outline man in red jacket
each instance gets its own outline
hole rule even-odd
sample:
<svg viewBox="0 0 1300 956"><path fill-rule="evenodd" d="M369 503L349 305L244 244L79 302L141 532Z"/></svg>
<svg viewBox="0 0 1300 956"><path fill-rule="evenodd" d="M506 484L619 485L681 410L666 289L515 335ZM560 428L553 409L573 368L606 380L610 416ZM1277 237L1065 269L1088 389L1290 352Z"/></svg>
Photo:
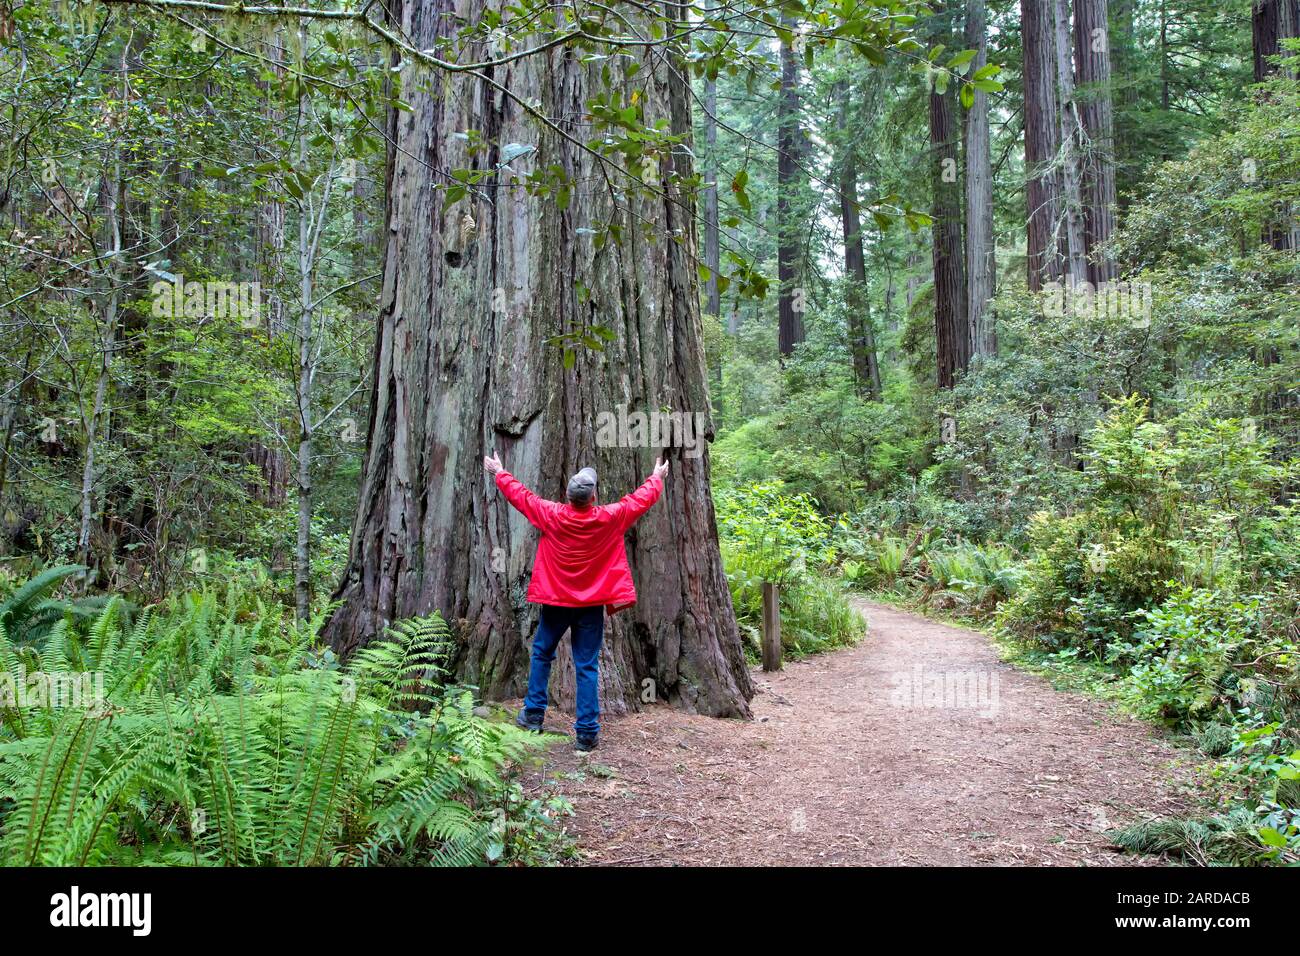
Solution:
<svg viewBox="0 0 1300 956"><path fill-rule="evenodd" d="M649 478L636 490L613 505L596 505L596 471L587 467L570 477L565 504L540 498L504 469L496 455L484 458L484 466L507 499L541 534L527 597L530 602L540 604L539 625L533 642L527 698L515 721L525 729L541 732L548 699L549 676L558 643L570 631L576 675L575 749L584 753L596 749L599 725L598 665L606 608L611 614L635 604L636 594L625 551L624 534L660 497L668 465L660 458Z"/></svg>

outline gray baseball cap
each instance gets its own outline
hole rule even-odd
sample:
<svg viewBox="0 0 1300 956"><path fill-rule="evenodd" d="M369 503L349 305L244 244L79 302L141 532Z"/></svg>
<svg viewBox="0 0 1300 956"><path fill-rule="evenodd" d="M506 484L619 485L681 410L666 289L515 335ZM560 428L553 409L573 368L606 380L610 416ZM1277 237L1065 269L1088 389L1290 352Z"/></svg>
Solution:
<svg viewBox="0 0 1300 956"><path fill-rule="evenodd" d="M567 487L567 496L570 503L580 506L589 504L595 496L597 477L596 471L589 466L580 470L570 478Z"/></svg>

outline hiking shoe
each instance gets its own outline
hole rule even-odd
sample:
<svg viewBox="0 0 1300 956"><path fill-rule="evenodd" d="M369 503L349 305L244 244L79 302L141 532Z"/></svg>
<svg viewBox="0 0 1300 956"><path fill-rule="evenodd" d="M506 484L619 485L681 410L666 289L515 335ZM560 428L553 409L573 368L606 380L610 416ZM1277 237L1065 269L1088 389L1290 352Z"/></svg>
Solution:
<svg viewBox="0 0 1300 956"><path fill-rule="evenodd" d="M518 713L515 720L516 725L527 731L537 733L543 733L543 728L544 712L531 711L526 709L521 709Z"/></svg>
<svg viewBox="0 0 1300 956"><path fill-rule="evenodd" d="M576 734L574 750L579 753L587 753L595 750L598 745L598 739L596 734Z"/></svg>

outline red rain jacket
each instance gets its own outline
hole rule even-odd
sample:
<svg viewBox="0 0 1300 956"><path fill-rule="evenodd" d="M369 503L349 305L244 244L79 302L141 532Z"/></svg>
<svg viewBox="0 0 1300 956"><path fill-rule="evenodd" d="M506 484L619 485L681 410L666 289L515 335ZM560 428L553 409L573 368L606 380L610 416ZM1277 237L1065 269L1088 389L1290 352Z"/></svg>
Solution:
<svg viewBox="0 0 1300 956"><path fill-rule="evenodd" d="M496 484L507 499L541 534L527 596L529 602L570 607L605 605L611 614L636 603L636 593L626 556L623 534L660 498L664 481L653 474L639 488L616 503L582 508L542 499L504 469L496 475Z"/></svg>

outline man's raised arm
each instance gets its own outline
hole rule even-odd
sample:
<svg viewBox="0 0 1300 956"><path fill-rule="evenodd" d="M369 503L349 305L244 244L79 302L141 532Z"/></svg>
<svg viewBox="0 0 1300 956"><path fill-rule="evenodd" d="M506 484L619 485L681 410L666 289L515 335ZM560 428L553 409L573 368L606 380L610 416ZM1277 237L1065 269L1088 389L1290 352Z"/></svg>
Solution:
<svg viewBox="0 0 1300 956"><path fill-rule="evenodd" d="M668 470L668 463L661 458L657 461L652 473L640 487L623 498L616 505L623 529L631 527L661 496L664 489L664 479Z"/></svg>
<svg viewBox="0 0 1300 956"><path fill-rule="evenodd" d="M494 475L497 488L501 491L511 505L522 514L531 524L539 529L543 528L543 513L549 503L534 493L505 469L497 456L484 457L484 469L490 474Z"/></svg>

